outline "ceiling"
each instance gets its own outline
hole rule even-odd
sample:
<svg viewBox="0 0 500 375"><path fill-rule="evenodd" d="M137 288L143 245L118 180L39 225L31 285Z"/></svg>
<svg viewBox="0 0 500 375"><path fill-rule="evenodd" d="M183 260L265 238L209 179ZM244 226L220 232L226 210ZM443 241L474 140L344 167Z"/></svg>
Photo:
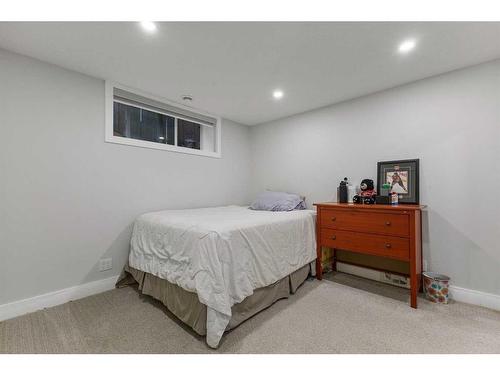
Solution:
<svg viewBox="0 0 500 375"><path fill-rule="evenodd" d="M500 23L413 23L366 22L350 23L279 23L205 23L167 22L157 23L157 33L147 35L136 22L27 23L0 22L0 47L96 77L113 81L178 102L185 93L193 96L192 106L247 125L258 124L371 93L441 73L487 61L500 58ZM417 39L417 47L407 55L398 54L398 45L407 38ZM273 99L272 92L278 88L284 91L284 96L280 101Z"/></svg>

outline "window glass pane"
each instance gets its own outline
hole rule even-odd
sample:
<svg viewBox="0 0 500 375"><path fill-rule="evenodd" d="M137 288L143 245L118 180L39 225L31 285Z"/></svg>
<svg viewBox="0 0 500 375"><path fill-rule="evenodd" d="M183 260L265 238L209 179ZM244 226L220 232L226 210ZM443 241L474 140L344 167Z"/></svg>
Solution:
<svg viewBox="0 0 500 375"><path fill-rule="evenodd" d="M200 144L200 129L201 125L196 123L192 122L186 120L178 119L178 125L177 134L178 146L190 148L195 149L201 149Z"/></svg>
<svg viewBox="0 0 500 375"><path fill-rule="evenodd" d="M174 145L174 128L175 122L173 117L146 110L117 102L114 102L114 113L113 120L114 135L129 138L153 142Z"/></svg>

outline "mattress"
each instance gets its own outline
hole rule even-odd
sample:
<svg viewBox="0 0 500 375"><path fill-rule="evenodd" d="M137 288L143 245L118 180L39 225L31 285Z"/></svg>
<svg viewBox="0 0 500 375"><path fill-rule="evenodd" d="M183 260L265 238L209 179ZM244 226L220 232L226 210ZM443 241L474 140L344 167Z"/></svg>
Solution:
<svg viewBox="0 0 500 375"><path fill-rule="evenodd" d="M160 211L141 215L134 224L129 261L130 267L165 280L187 291L196 293L200 302L207 307L206 320L207 345L216 348L232 317L232 306L242 301L256 290L273 284L313 261L316 257L315 220L315 212L310 210L301 210L286 212L255 211L243 206L226 206L209 208Z"/></svg>

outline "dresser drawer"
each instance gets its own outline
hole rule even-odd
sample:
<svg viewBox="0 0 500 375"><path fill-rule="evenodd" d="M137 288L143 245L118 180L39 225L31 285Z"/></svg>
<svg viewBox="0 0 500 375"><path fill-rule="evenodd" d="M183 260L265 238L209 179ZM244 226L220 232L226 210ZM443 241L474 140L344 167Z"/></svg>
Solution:
<svg viewBox="0 0 500 375"><path fill-rule="evenodd" d="M379 212L381 213L361 211L349 210L322 209L320 213L321 217L320 219L322 228L326 228L364 232L369 233L383 234L407 237L409 234L409 218L407 214L398 214Z"/></svg>
<svg viewBox="0 0 500 375"><path fill-rule="evenodd" d="M321 244L327 247L355 252L404 260L409 260L409 240L405 238L381 235L370 234L322 228L320 231L321 240Z"/></svg>

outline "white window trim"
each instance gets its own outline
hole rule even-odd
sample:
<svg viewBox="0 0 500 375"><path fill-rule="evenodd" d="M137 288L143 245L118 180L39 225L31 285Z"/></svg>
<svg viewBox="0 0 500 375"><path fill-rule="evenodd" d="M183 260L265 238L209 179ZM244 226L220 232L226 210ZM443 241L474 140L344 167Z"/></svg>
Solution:
<svg viewBox="0 0 500 375"><path fill-rule="evenodd" d="M154 149L182 153L217 158L221 158L221 117L186 106L149 94L109 81L105 81L105 142ZM216 119L215 130L215 151L210 151L194 149L172 145L152 142L141 140L115 136L113 130L113 117L114 87L140 96L193 112L193 113L212 117ZM177 128L175 128L175 144L177 144ZM182 116L176 116L182 119Z"/></svg>

